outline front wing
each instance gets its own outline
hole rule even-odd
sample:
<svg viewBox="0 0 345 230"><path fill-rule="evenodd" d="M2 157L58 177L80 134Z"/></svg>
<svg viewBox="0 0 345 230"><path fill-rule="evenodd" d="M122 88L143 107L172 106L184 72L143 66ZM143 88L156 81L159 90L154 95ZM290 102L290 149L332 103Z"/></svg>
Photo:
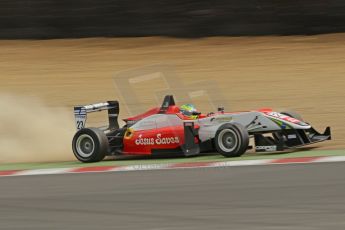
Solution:
<svg viewBox="0 0 345 230"><path fill-rule="evenodd" d="M328 126L322 134L318 132L312 127L306 130L300 129L290 129L282 130L278 132L272 133L272 136L268 136L263 134L254 134L255 148L256 152L264 152L281 151L285 150L304 146L328 140L331 140L331 130Z"/></svg>

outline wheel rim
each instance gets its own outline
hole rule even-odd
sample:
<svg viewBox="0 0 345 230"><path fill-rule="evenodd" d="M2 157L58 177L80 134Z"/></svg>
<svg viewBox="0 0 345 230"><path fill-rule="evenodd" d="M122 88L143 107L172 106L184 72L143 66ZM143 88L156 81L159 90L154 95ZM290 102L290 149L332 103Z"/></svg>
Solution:
<svg viewBox="0 0 345 230"><path fill-rule="evenodd" d="M91 136L86 134L83 134L79 136L76 142L76 146L77 152L81 157L86 158L90 157L93 153L95 148L95 144L94 141Z"/></svg>
<svg viewBox="0 0 345 230"><path fill-rule="evenodd" d="M237 135L234 130L228 129L224 129L219 133L218 140L219 147L220 147L222 151L227 152L231 152L235 150L238 145L239 140Z"/></svg>

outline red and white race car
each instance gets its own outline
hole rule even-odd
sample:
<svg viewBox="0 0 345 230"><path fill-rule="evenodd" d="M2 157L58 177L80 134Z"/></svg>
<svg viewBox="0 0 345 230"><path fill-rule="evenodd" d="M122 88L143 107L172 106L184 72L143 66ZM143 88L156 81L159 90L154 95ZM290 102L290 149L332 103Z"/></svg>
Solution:
<svg viewBox="0 0 345 230"><path fill-rule="evenodd" d="M331 139L331 134L329 126L322 135L314 129L297 114L292 112L275 112L270 109L260 109L255 111L227 113L220 107L216 113L196 114L198 118L194 119L184 116L176 105L172 95L167 95L164 99L162 106L150 110L137 116L125 119L126 124L120 128L118 123L119 105L118 101L113 101L74 107L76 126L78 130L73 139L72 144L73 152L77 159L83 162L94 162L103 160L105 156L124 155L168 155L176 154L184 156L198 155L202 152L216 151L226 157L235 157L240 156L254 146L249 146L249 139L254 138L256 152L273 151L281 151L289 148L293 148ZM108 109L109 125L105 127L93 128L85 128L87 113L94 112Z"/></svg>

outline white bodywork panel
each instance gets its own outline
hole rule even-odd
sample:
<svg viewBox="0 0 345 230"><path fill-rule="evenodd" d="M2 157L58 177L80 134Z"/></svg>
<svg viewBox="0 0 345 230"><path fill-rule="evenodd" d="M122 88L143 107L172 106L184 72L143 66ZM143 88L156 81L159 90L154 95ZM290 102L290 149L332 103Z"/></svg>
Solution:
<svg viewBox="0 0 345 230"><path fill-rule="evenodd" d="M220 126L227 123L238 123L242 125L247 129L249 133L262 132L272 132L282 130L282 127L272 120L273 119L277 120L286 124L291 128L296 129L308 129L312 126L302 122L303 125L299 125L283 119L286 119L285 115L275 113L275 117L271 119L269 118L270 116L264 113L260 112L252 111L254 112L245 112L230 114L217 114L213 116L205 118L199 119L195 122L200 126L199 133L199 137L201 141L206 141L215 137L215 135Z"/></svg>

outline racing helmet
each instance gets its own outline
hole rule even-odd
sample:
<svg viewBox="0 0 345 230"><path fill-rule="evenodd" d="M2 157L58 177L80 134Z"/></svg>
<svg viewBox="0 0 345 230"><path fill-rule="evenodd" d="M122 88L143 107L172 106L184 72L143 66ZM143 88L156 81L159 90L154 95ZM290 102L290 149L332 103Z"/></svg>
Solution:
<svg viewBox="0 0 345 230"><path fill-rule="evenodd" d="M197 119L198 117L198 112L194 105L190 104L185 104L180 107L180 112L185 116L191 119Z"/></svg>

